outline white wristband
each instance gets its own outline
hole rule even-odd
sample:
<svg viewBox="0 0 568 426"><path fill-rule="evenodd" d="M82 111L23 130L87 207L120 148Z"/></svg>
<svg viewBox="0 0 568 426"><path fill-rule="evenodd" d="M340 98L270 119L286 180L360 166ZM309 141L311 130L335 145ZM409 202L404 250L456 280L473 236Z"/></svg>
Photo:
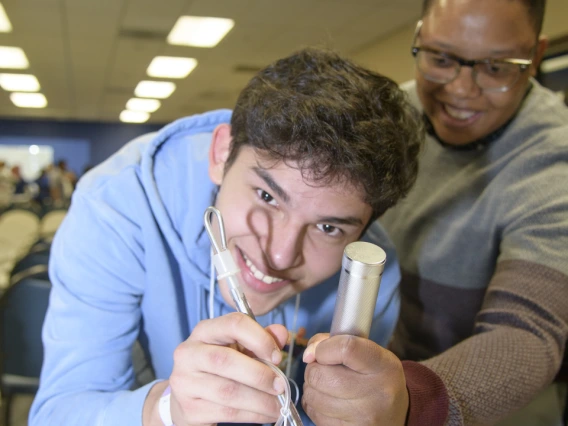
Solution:
<svg viewBox="0 0 568 426"><path fill-rule="evenodd" d="M165 390L161 397L159 401L159 415L161 420L165 426L174 426L172 420L170 406L171 388L169 385Z"/></svg>

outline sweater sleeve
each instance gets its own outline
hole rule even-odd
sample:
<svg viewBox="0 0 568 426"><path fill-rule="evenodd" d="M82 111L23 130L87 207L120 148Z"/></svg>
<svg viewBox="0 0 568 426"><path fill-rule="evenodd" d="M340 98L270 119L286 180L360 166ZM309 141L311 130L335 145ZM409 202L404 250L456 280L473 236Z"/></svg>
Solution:
<svg viewBox="0 0 568 426"><path fill-rule="evenodd" d="M116 426L128 424L141 424L143 405L151 384L131 392L134 379L132 360L132 347L138 335L140 320L140 301L145 279L142 263L143 251L137 226L122 208L111 207L103 202L85 198L82 193L76 193L71 208L59 229L52 245L49 268L52 285L50 302L43 329L44 359L39 389L30 412L29 422L30 426L69 425L73 424Z"/></svg>
<svg viewBox="0 0 568 426"><path fill-rule="evenodd" d="M448 416L448 407L449 403L448 394L443 381L430 369L419 363L411 361L403 361L402 363L405 375L407 388L409 396L409 408L407 418L406 426L419 426L423 425L436 426L443 426L445 421Z"/></svg>
<svg viewBox="0 0 568 426"><path fill-rule="evenodd" d="M492 279L481 310L477 316L473 335L469 338L439 355L421 363L424 367L428 367L434 375L423 373L421 384L430 379L430 398L437 398L437 403L425 407L430 414L441 407L442 397L437 397L440 385L436 377L442 380L449 398L447 425L480 424L493 424L505 415L525 405L541 390L551 383L560 367L568 333L568 276L542 265L520 260L500 261ZM411 398L421 393L413 390L415 380L412 372L410 376L411 415L413 402L421 400Z"/></svg>

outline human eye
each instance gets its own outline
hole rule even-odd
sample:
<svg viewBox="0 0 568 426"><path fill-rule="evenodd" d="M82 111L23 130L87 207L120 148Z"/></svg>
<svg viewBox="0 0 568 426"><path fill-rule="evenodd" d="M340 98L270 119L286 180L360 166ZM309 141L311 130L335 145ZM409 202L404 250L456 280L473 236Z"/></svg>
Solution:
<svg viewBox="0 0 568 426"><path fill-rule="evenodd" d="M267 192L262 189L257 188L259 189L256 189L256 192L260 200L261 200L267 204L275 206L277 206L277 203L275 199Z"/></svg>
<svg viewBox="0 0 568 426"><path fill-rule="evenodd" d="M319 224L318 223L317 228L325 234L332 237L341 236L344 232L339 228L332 225L326 224Z"/></svg>
<svg viewBox="0 0 568 426"><path fill-rule="evenodd" d="M431 65L435 67L441 68L445 68L454 67L455 65L455 60L443 54L439 53L428 52L428 60Z"/></svg>
<svg viewBox="0 0 568 426"><path fill-rule="evenodd" d="M512 66L508 63L499 61L490 61L485 64L484 68L484 72L489 75L496 77L509 74L511 71Z"/></svg>

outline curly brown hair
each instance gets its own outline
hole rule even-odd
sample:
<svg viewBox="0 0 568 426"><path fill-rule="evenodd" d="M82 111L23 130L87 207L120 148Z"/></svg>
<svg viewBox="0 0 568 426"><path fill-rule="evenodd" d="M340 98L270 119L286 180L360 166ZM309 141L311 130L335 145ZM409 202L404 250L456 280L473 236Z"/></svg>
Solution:
<svg viewBox="0 0 568 426"><path fill-rule="evenodd" d="M226 167L233 165L241 146L251 146L259 155L277 162L294 163L301 171L305 179L316 184L326 184L337 181L351 184L364 192L364 201L372 207L374 220L407 193L415 181L418 167L417 157L424 138L422 122L418 113L408 102L405 95L391 79L362 67L328 50L308 48L273 63L259 72L240 93L232 117L232 144Z"/></svg>

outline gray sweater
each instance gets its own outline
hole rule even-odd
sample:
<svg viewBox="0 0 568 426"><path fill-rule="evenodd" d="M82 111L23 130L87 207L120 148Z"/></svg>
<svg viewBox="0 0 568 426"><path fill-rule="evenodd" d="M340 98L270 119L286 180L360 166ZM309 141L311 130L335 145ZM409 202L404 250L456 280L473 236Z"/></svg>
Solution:
<svg viewBox="0 0 568 426"><path fill-rule="evenodd" d="M410 194L381 218L396 246L403 271L401 316L391 348L401 359L419 361L443 382L449 407L447 425L490 424L523 406L552 381L560 366L568 332L568 110L554 94L533 81L533 87L517 115L498 139L479 149L467 151L444 147L432 137L428 137L421 158L418 179ZM408 92L414 104L420 106L413 84ZM442 399L439 394L425 392L427 398ZM441 409L432 400L429 409ZM411 419L413 396L411 391Z"/></svg>

